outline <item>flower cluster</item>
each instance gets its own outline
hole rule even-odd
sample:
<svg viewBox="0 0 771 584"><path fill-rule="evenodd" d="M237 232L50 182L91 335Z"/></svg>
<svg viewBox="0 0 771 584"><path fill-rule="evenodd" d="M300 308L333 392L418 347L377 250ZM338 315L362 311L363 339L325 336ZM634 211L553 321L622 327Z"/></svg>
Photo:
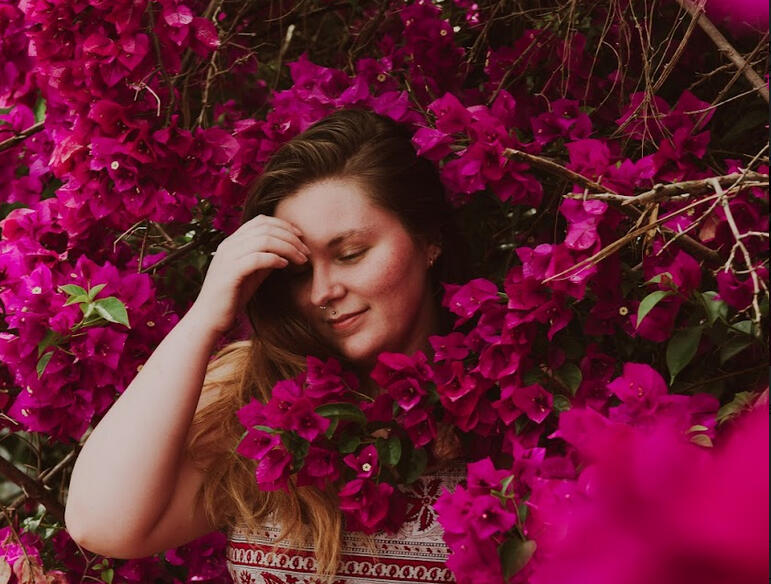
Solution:
<svg viewBox="0 0 771 584"><path fill-rule="evenodd" d="M291 479L296 486L312 485L323 489L338 484L340 504L348 529L372 533L379 530L397 531L407 513L407 497L394 486L410 484L421 475L431 457L425 448L436 436L430 387L431 372L424 355L419 352L412 358L399 354L382 353L372 376L386 391L374 398L361 392L355 375L343 371L339 363L333 359L323 362L311 356L307 357L307 370L296 378L276 383L267 404L254 399L238 411L238 418L247 431L237 448L239 453L256 461L256 481L262 490L286 489Z"/></svg>

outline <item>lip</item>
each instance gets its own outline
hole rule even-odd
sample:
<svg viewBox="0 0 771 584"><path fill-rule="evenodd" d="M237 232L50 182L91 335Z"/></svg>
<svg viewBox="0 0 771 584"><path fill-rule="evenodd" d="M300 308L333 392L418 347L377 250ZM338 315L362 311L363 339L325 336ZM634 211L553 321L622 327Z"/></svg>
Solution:
<svg viewBox="0 0 771 584"><path fill-rule="evenodd" d="M353 326L358 321L360 316L368 310L364 308L364 310L348 314L335 319L328 320L327 322L333 330L338 331L346 330Z"/></svg>

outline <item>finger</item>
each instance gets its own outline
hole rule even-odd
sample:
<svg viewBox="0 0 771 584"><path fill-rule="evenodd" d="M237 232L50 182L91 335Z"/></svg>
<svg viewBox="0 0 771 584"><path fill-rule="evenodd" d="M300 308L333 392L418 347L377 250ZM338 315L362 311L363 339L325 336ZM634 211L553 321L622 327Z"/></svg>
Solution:
<svg viewBox="0 0 771 584"><path fill-rule="evenodd" d="M262 251L252 253L242 258L245 269L246 275L250 274L258 270L271 268L278 269L284 268L289 264L289 260L275 253Z"/></svg>
<svg viewBox="0 0 771 584"><path fill-rule="evenodd" d="M273 226L263 226L261 229L250 232L245 232L239 239L243 241L253 241L258 240L262 237L269 236L280 239L294 246L302 253L309 257L311 251L305 243L296 235L281 227Z"/></svg>
<svg viewBox="0 0 771 584"><path fill-rule="evenodd" d="M266 215L258 215L243 224L239 229L244 228L248 230L256 226L263 225L273 225L285 228L300 236L302 235L302 231L295 225L287 221L274 216Z"/></svg>
<svg viewBox="0 0 771 584"><path fill-rule="evenodd" d="M294 244L276 236L261 234L261 235L243 240L242 255L247 255L253 253L270 252L300 264L305 263L309 257Z"/></svg>

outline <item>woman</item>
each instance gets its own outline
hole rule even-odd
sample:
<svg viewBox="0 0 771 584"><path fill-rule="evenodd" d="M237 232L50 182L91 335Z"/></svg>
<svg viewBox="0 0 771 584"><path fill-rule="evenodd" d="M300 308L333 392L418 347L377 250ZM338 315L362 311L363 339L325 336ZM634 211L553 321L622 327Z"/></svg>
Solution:
<svg viewBox="0 0 771 584"><path fill-rule="evenodd" d="M380 352L430 351L427 336L448 331L448 315L440 308L441 282L462 280L463 251L437 172L431 163L416 156L407 130L389 119L365 111L349 110L334 113L278 149L247 197L242 226L218 247L196 302L155 351L128 388L90 435L74 468L66 511L66 525L73 538L86 548L110 557L140 557L174 547L218 528L230 529L232 549L258 548L264 565L279 560L263 554L278 538L301 555L301 548L314 549L315 561L303 563L319 573L334 575L340 557L385 555L398 539L360 541L344 531L334 493L303 486L288 492L259 492L254 479L254 463L233 452L243 432L234 413L254 396L266 401L274 384L303 370L306 354L337 358L360 375L363 382ZM431 538L399 561L430 567L433 580L450 577L441 567L446 551L433 524ZM206 368L212 348L245 308L254 331L253 338L228 347ZM288 576L286 570L243 566L245 583Z"/></svg>

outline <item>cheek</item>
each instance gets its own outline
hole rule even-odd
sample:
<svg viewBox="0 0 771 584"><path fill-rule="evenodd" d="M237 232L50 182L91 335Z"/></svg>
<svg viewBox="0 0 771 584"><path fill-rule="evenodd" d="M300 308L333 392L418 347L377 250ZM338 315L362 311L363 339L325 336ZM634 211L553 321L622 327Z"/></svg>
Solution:
<svg viewBox="0 0 771 584"><path fill-rule="evenodd" d="M404 303L409 301L414 297L419 297L422 287L424 275L416 264L417 260L413 249L409 248L404 250L395 251L369 266L371 287L370 285L369 290L372 297L388 305L393 304L405 309Z"/></svg>

